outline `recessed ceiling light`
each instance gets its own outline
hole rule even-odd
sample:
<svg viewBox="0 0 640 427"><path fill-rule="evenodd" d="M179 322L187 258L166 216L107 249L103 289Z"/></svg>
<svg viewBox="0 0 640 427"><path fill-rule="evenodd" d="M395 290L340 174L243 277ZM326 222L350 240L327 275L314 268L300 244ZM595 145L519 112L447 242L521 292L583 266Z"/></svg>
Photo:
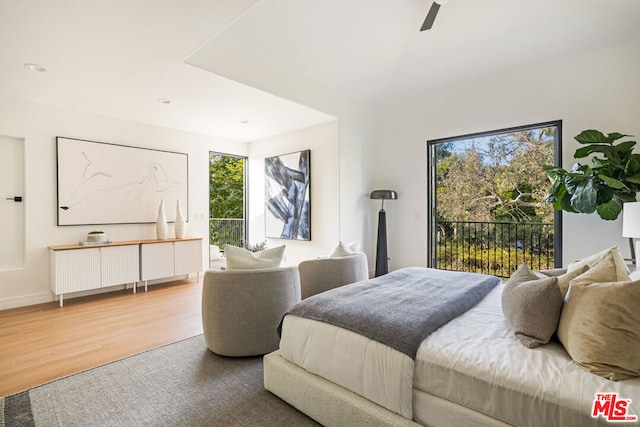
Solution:
<svg viewBox="0 0 640 427"><path fill-rule="evenodd" d="M46 68L38 64L31 63L28 63L24 64L24 67L32 71L40 72L44 72L48 71Z"/></svg>
<svg viewBox="0 0 640 427"><path fill-rule="evenodd" d="M158 102L165 104L169 104L172 102L168 99L164 98L158 98Z"/></svg>
<svg viewBox="0 0 640 427"><path fill-rule="evenodd" d="M243 124L248 124L249 122L249 120L247 119L244 119L240 120L240 123Z"/></svg>

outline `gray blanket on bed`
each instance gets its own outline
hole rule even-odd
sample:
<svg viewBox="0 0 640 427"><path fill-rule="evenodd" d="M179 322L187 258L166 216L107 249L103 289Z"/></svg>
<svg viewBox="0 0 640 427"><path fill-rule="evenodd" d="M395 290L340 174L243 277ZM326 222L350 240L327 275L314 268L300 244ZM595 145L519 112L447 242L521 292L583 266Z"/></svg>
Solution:
<svg viewBox="0 0 640 427"><path fill-rule="evenodd" d="M389 346L415 359L419 345L432 332L441 326L474 306L488 294L499 282L498 277L481 274L456 272L425 268L412 267L398 270L383 276L334 289L308 298L292 307L288 313L301 317L317 320L347 329Z"/></svg>

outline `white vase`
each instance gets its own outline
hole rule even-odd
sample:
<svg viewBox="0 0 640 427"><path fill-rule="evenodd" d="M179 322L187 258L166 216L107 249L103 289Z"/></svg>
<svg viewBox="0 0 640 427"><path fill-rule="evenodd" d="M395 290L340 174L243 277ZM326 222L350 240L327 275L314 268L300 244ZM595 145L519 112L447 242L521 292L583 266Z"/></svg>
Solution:
<svg viewBox="0 0 640 427"><path fill-rule="evenodd" d="M186 231L187 227L185 219L181 211L180 206L180 202L181 201L177 200L176 210L175 229L175 238L181 239L186 237Z"/></svg>
<svg viewBox="0 0 640 427"><path fill-rule="evenodd" d="M158 240L164 240L168 238L168 226L166 216L164 210L164 201L162 198L158 210L158 215L156 223L156 235Z"/></svg>

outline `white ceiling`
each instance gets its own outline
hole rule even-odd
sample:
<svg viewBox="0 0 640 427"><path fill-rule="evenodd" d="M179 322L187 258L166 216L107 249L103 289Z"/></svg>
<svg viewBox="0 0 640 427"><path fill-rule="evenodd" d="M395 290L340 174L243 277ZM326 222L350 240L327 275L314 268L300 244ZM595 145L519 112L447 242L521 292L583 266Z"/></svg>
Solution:
<svg viewBox="0 0 640 427"><path fill-rule="evenodd" d="M20 98L242 141L255 140L334 119L330 115L273 95L274 94L314 106L313 93L330 93L333 99L351 99L374 104L387 104L413 97L426 97L433 91L544 63L551 67L561 58L640 39L640 0L451 0L441 8L432 31L418 32L431 2L427 0L16 0L0 0L0 95ZM45 66L50 72L37 74L22 67L29 62ZM157 98L170 98L172 104L161 104Z"/></svg>

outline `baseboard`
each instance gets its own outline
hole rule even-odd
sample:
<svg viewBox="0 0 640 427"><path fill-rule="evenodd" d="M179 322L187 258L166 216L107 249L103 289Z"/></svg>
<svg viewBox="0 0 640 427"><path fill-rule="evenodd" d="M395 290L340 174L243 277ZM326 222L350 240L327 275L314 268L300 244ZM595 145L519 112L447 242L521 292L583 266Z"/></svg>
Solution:
<svg viewBox="0 0 640 427"><path fill-rule="evenodd" d="M0 310L4 310L39 304L50 302L54 301L54 295L50 292L43 292L37 294L23 295L16 297L0 298Z"/></svg>
<svg viewBox="0 0 640 427"><path fill-rule="evenodd" d="M5 310L50 302L54 301L58 301L58 297L51 292L47 291L41 293L4 298L0 298L0 311ZM80 297L117 291L125 289L123 284L113 286L66 294L64 296L64 300ZM149 287L154 284L163 283L185 279L189 279L190 275L181 275L175 277L153 280L148 282ZM144 290L144 286L143 282L138 282L137 291ZM127 289L132 292L131 284L127 284Z"/></svg>

